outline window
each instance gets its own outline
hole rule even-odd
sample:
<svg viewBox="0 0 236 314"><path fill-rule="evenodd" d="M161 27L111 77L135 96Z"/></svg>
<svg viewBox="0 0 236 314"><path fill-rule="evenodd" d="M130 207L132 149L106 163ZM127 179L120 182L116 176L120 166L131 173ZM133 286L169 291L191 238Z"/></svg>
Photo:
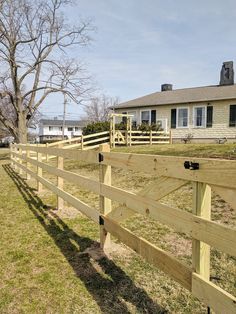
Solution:
<svg viewBox="0 0 236 314"><path fill-rule="evenodd" d="M53 131L53 126L49 126L49 131Z"/></svg>
<svg viewBox="0 0 236 314"><path fill-rule="evenodd" d="M148 124L150 123L150 111L148 110L144 111L141 111L141 123Z"/></svg>
<svg viewBox="0 0 236 314"><path fill-rule="evenodd" d="M230 105L230 110L229 125L231 127L236 127L236 105Z"/></svg>
<svg viewBox="0 0 236 314"><path fill-rule="evenodd" d="M68 131L73 131L73 127L68 127Z"/></svg>
<svg viewBox="0 0 236 314"><path fill-rule="evenodd" d="M177 111L177 127L180 128L188 127L188 108L178 108Z"/></svg>
<svg viewBox="0 0 236 314"><path fill-rule="evenodd" d="M193 110L194 110L193 113L193 119L194 119L193 123L194 127L201 127L205 128L206 126L206 107L194 107Z"/></svg>
<svg viewBox="0 0 236 314"><path fill-rule="evenodd" d="M75 127L75 131L79 131L79 128L77 127Z"/></svg>

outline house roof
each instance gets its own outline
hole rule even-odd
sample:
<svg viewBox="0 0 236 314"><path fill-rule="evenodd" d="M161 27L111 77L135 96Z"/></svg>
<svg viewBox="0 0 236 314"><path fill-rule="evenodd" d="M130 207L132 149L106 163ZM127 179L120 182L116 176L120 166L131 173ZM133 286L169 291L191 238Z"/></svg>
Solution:
<svg viewBox="0 0 236 314"><path fill-rule="evenodd" d="M223 100L232 99L236 99L236 83L235 85L221 86L220 85L199 87L191 88L180 89L169 91L156 92L145 96L141 97L125 102L119 104L113 107L114 109L123 108L127 108L149 106L163 105L174 104L179 104L199 102L206 101Z"/></svg>
<svg viewBox="0 0 236 314"><path fill-rule="evenodd" d="M40 122L42 125L55 126L62 126L63 124L63 120L55 119L41 119ZM84 127L87 123L87 121L83 120L78 121L76 120L66 120L65 123L66 126L71 126Z"/></svg>

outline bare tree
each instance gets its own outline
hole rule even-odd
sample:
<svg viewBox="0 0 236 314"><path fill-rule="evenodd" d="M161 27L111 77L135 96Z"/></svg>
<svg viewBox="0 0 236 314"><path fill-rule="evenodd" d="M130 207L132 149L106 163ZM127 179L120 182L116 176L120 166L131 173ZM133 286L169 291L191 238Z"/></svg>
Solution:
<svg viewBox="0 0 236 314"><path fill-rule="evenodd" d="M92 98L89 103L85 106L86 119L91 122L100 122L107 121L109 116L109 114L112 110L113 106L115 106L119 101L118 97L113 98L103 94L103 95Z"/></svg>
<svg viewBox="0 0 236 314"><path fill-rule="evenodd" d="M17 142L26 143L27 139L27 129L39 107L45 100L50 95L54 93L61 93L66 94L74 101L78 103L89 90L88 83L89 77L85 75L83 67L74 60L67 57L66 52L72 47L85 45L90 41L89 33L92 29L89 21L84 23L82 20L78 26L72 26L67 23L62 12L63 7L70 3L70 0L0 0L0 60L1 64L0 75L0 120L15 138Z"/></svg>
<svg viewBox="0 0 236 314"><path fill-rule="evenodd" d="M6 130L6 128L0 121L0 140L5 137L10 136L10 132L9 132L7 128Z"/></svg>

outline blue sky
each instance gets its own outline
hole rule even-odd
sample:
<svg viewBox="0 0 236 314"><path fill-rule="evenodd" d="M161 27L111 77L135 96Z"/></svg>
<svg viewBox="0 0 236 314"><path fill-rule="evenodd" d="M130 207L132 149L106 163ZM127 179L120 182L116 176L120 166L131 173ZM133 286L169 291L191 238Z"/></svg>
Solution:
<svg viewBox="0 0 236 314"><path fill-rule="evenodd" d="M103 93L113 96L117 96L123 101L145 95L160 90L161 83L172 83L174 88L180 88L218 84L221 65L223 61L236 60L236 0L204 0L193 1L180 0L176 1L172 0L161 1L157 0L77 0L75 6L67 8L66 13L68 19L73 23L80 17L93 19L93 23L96 27L96 32L91 33L93 40L91 46L71 52L72 56L86 63L87 68L94 78ZM50 107L47 102L40 111L51 114L62 113L62 97L50 98ZM75 117L84 115L80 106L69 104L68 109L68 117Z"/></svg>

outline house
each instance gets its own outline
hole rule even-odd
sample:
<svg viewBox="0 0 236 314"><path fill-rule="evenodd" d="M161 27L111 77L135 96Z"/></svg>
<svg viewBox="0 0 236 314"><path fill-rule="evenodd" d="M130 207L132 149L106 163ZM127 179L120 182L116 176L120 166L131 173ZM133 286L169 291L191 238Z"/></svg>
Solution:
<svg viewBox="0 0 236 314"><path fill-rule="evenodd" d="M234 78L233 61L223 63L220 75L220 81L219 85L179 89L173 90L172 84L162 84L160 92L154 93L116 105L113 109L117 113L127 113L133 115L133 122L137 124L146 123L150 124L155 123L159 124L166 131L171 130L173 139L176 143L189 134L193 137L193 141L204 142L212 142L220 138L226 138L230 141L236 141L236 86L234 83Z"/></svg>
<svg viewBox="0 0 236 314"><path fill-rule="evenodd" d="M41 119L39 125L39 138L41 143L44 142L63 139L62 138L63 134L63 120L60 120L56 118L52 119ZM82 130L85 125L86 125L86 121L82 120L81 121L71 120L67 120L65 121L65 125L64 134L65 138L70 138L78 136L82 134Z"/></svg>

